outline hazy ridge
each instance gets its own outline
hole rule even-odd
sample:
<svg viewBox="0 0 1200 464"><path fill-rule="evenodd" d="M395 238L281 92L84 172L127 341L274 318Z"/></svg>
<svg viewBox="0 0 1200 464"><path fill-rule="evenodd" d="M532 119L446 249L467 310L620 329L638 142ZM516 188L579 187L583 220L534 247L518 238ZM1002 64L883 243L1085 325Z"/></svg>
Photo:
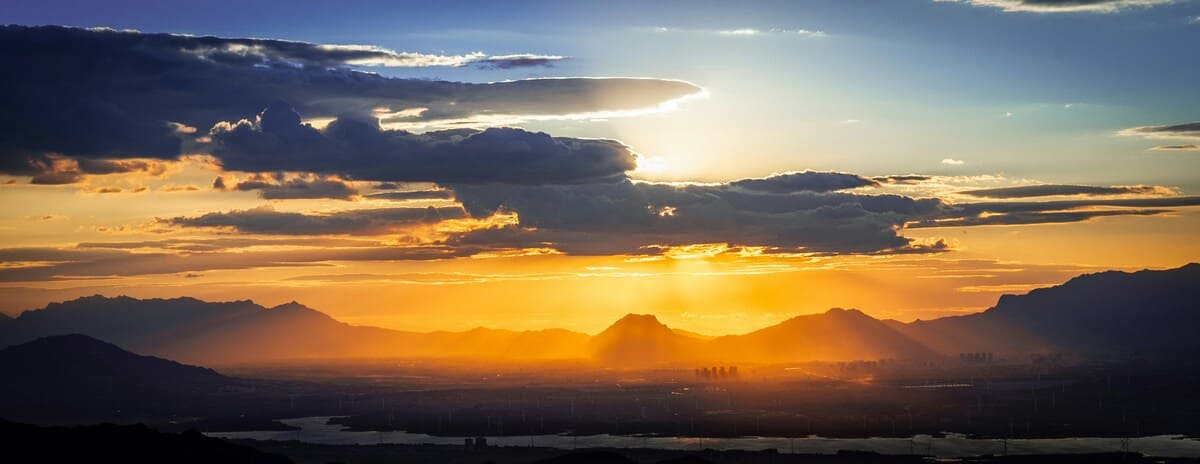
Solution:
<svg viewBox="0 0 1200 464"><path fill-rule="evenodd" d="M1115 271L1079 276L1059 286L1035 290L1024 295L1004 295L993 308L974 314L907 323L876 319L858 310L836 308L820 314L798 316L775 325L744 334L710 337L670 328L651 315L629 314L595 336L561 329L518 331L479 328L463 332L410 332L346 324L296 302L269 308L247 301L212 303L191 298L155 299L91 296L28 311L0 325L0 345L7 346L53 335L79 333L110 342L132 351L206 365L312 359L377 358L421 358L503 360L529 362L556 360L588 360L619 366L709 363L771 363L873 359L916 359L983 351L1002 353L1062 352L1082 354L1119 353L1172 357L1200 346L1200 342L1186 330L1200 321L1200 263L1170 270L1128 273Z"/></svg>

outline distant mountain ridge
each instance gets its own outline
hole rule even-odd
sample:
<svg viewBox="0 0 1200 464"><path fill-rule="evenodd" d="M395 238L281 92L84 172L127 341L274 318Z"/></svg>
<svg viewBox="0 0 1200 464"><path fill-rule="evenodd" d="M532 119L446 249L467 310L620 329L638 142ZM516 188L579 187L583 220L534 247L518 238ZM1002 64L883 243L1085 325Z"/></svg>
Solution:
<svg viewBox="0 0 1200 464"><path fill-rule="evenodd" d="M1200 337L1196 337L1195 330L1200 322L1200 264L1192 263L1179 268L1160 271L1146 270L1134 272L1109 271L1078 276L1061 285L1036 289L1024 295L1002 295L995 306L980 313L893 325L907 336L937 350L1012 352L1024 347L1026 351L1057 351L1083 353L1121 352L1126 353L1163 354L1200 348Z"/></svg>
<svg viewBox="0 0 1200 464"><path fill-rule="evenodd" d="M1128 272L1112 271L1079 276L1063 284L1018 295L1003 295L995 306L980 313L907 323L876 319L854 309L834 309L821 314L804 315L746 334L708 337L668 327L652 315L629 314L595 336L559 329L520 332L481 328L463 332L416 333L341 323L325 314L295 302L268 308L246 301L211 303L191 298L141 300L127 297L86 297L27 312L0 325L0 347L54 334L82 333L143 353L207 365L266 362L275 360L383 357L499 359L522 361L588 359L616 366L641 366L706 362L767 363L869 359L914 359L970 352L1025 353L1040 352L1176 354L1200 348L1200 338L1191 333L1200 321L1200 264L1189 264L1173 270Z"/></svg>

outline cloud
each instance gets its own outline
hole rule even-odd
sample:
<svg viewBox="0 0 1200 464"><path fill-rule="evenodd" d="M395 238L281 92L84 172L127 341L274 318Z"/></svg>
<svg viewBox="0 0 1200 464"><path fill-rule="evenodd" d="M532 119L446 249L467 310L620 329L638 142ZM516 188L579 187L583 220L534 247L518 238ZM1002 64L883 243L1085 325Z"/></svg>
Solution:
<svg viewBox="0 0 1200 464"><path fill-rule="evenodd" d="M315 178L309 177L289 179L281 182L277 182L265 176L258 175L237 184L233 189L241 191L258 191L261 198L274 200L279 199L332 199L349 200L354 198L358 195L358 191L350 185L341 180L333 178Z"/></svg>
<svg viewBox="0 0 1200 464"><path fill-rule="evenodd" d="M332 261L377 261L445 259L468 255L478 251L464 248L459 250L438 246L321 248L275 251L249 251L233 253L203 253L137 252L116 249L38 248L18 248L0 249L0 261L8 263L33 263L27 266L0 268L0 282L23 282L106 278L154 274L174 274L203 271L271 267L326 266Z"/></svg>
<svg viewBox="0 0 1200 464"><path fill-rule="evenodd" d="M490 56L482 52L474 52L458 55L445 55L411 52L401 52L372 45L315 44L303 42L254 38L223 38L204 36L154 34L156 39L185 53L206 61L236 65L281 63L293 66L320 67L354 66L419 68L424 67L459 67L482 63L502 63L504 67L543 66L548 62L566 59L562 56L527 54L499 55ZM120 31L92 28L88 32L147 35L132 31Z"/></svg>
<svg viewBox="0 0 1200 464"><path fill-rule="evenodd" d="M907 185L916 184L934 179L930 176L920 175L909 174L911 175L894 175L874 177L871 179L879 183L896 184L903 184Z"/></svg>
<svg viewBox="0 0 1200 464"><path fill-rule="evenodd" d="M937 2L967 3L976 6L998 8L1008 12L1057 13L1084 12L1101 13L1112 13L1132 8L1143 8L1174 3L1176 0L933 0Z"/></svg>
<svg viewBox="0 0 1200 464"><path fill-rule="evenodd" d="M242 233L280 235L375 235L393 233L399 230L416 225L436 223L443 220L465 217L461 207L428 207L424 208L390 208L345 210L326 213L310 213L282 212L266 207L252 209L210 213L191 217L184 216L160 219L161 223L176 227L230 229Z"/></svg>
<svg viewBox="0 0 1200 464"><path fill-rule="evenodd" d="M158 191L163 192L181 192L198 191L202 189L197 186L193 185L169 185L158 188Z"/></svg>
<svg viewBox="0 0 1200 464"><path fill-rule="evenodd" d="M713 34L721 36L736 37L789 36L787 35L816 38L823 37L827 34L824 31L801 28L790 29L784 28L774 28L764 29L748 27L741 28L721 29L690 29L666 27L659 26L652 29L655 33L681 33L704 34Z"/></svg>
<svg viewBox="0 0 1200 464"><path fill-rule="evenodd" d="M418 225L468 217L485 222L503 214L506 220L477 223L473 228L444 228L436 240L456 254L525 249L547 249L574 255L658 255L676 247L700 244L722 244L731 249L750 248L766 253L883 254L938 252L950 248L945 244L918 243L901 235L905 228L1075 222L1103 216L1163 214L1173 207L1200 206L1200 197L1090 198L1076 200L1024 201L948 204L937 198L918 198L889 194L850 193L842 190L879 185L879 181L847 173L803 171L720 183L663 183L636 181L624 178L602 182L559 184L446 183L443 190L383 193L397 199L445 197L448 190L461 207L360 209L320 213L295 213L261 209L213 213L160 220L170 226L230 229L250 234L378 236ZM1019 198L1048 195L1174 194L1168 189L1152 186L1097 187L1049 185L975 191L976 196ZM894 176L893 182L919 181L927 176Z"/></svg>
<svg viewBox="0 0 1200 464"><path fill-rule="evenodd" d="M89 175L100 175L140 173L152 176L160 176L169 170L169 162L147 159L74 159L66 158L56 155L48 155L30 160L28 164L19 170L19 174L31 175L30 184L56 185L80 183L86 181Z"/></svg>
<svg viewBox="0 0 1200 464"><path fill-rule="evenodd" d="M0 282L39 281L153 274L167 274L261 267L320 266L337 261L380 261L448 259L485 254L552 250L572 255L613 255L670 256L682 248L700 244L719 253L786 253L883 255L944 252L952 248L945 240L915 240L902 236L904 229L1078 222L1109 216L1166 214L1173 208L1200 206L1200 197L1176 196L1129 198L1092 197L1045 201L1004 201L950 204L938 199L833 190L825 180L857 178L810 171L794 178L779 176L702 184L641 182L624 178L617 181L551 185L489 184L452 184L444 186L462 206L414 208L381 208L299 213L260 208L157 219L159 225L193 234L198 228L231 231L250 236L188 237L120 242L86 242L71 248L0 248L0 261L13 265L0 270ZM395 236L416 229L438 231L418 241L395 240ZM792 187L756 189L744 187L770 178ZM446 190L407 191L417 196Z"/></svg>
<svg viewBox="0 0 1200 464"><path fill-rule="evenodd" d="M752 178L736 180L729 185L747 190L771 193L787 193L805 191L824 192L872 186L878 186L877 181L853 174L832 172L802 171L796 172L779 173L763 178Z"/></svg>
<svg viewBox="0 0 1200 464"><path fill-rule="evenodd" d="M286 101L309 118L376 118L376 113L395 116L405 122L439 124L473 118L515 115L539 115L550 118L598 112L620 112L654 107L703 91L691 83L662 79L596 78L531 79L478 84L430 80L390 78L353 69L357 65L398 65L411 58L375 47L326 45L256 39L234 39L57 27L0 26L0 59L8 71L0 75L0 105L8 116L0 129L0 173L27 176L44 174L53 156L71 159L176 159L186 148L206 137L204 130L220 122L251 118L274 101ZM548 56L514 55L483 62L491 66L513 66L552 58ZM66 182L70 173L57 173L45 181Z"/></svg>
<svg viewBox="0 0 1200 464"><path fill-rule="evenodd" d="M254 172L299 171L343 176L354 180L458 183L481 182L530 183L566 183L591 181L614 177L636 168L635 155L627 146L612 140L558 138L513 128L461 129L416 134L404 131L381 129L375 121L338 118L321 131L303 123L299 115L286 104L278 103L269 107L253 121L217 125L212 132L212 152L225 169Z"/></svg>
<svg viewBox="0 0 1200 464"><path fill-rule="evenodd" d="M1139 136L1147 138L1168 139L1193 139L1200 140L1200 121L1196 122L1192 122L1168 125L1146 126L1135 127L1119 131L1117 134L1121 136Z"/></svg>
<svg viewBox="0 0 1200 464"><path fill-rule="evenodd" d="M207 252L250 249L256 247L310 247L323 248L327 247L346 248L371 248L385 246L381 241L370 240L322 237L318 238L298 237L273 238L229 237L219 238L187 238L117 242L79 242L75 247L79 249L147 250L190 252Z"/></svg>
<svg viewBox="0 0 1200 464"><path fill-rule="evenodd" d="M907 247L911 241L898 235L899 226L911 218L936 214L942 203L936 199L916 199L895 195L864 195L829 191L828 173L810 173L797 179L822 180L812 184L791 184L792 177L779 176L717 184L673 184L627 181L571 185L449 185L472 218L487 217L498 212L516 212L519 222L516 226L469 231L450 243L478 246L547 247L574 254L655 254L665 247L704 243L726 243L732 246L763 247L770 251L845 252L874 252Z"/></svg>
<svg viewBox="0 0 1200 464"><path fill-rule="evenodd" d="M822 37L826 35L823 31L804 29L793 29L773 28L764 30L755 28L738 28L734 29L728 29L716 30L715 33L722 36L739 37L774 36L782 36L789 35L813 37ZM665 28L659 32L666 32L674 30Z"/></svg>
<svg viewBox="0 0 1200 464"><path fill-rule="evenodd" d="M453 198L453 192L446 190L418 190L416 191L398 191L373 193L366 196L369 199L400 200L422 200L449 199Z"/></svg>
<svg viewBox="0 0 1200 464"><path fill-rule="evenodd" d="M1034 185L963 191L958 193L971 196L993 198L1022 198L1048 196L1073 195L1101 196L1112 195L1173 195L1177 193L1169 187L1144 185L1103 187L1099 186L1075 185L1060 185L1048 184L1046 185Z"/></svg>
<svg viewBox="0 0 1200 464"><path fill-rule="evenodd" d="M1006 201L979 203L966 203L947 205L938 215L912 221L906 224L906 228L950 227L1004 224L1008 225L1077 222L1099 217L1123 215L1152 215L1173 212L1162 208L1200 206L1200 196L1170 196L1168 197L1107 199L1103 198L1070 200L1034 201Z"/></svg>
<svg viewBox="0 0 1200 464"><path fill-rule="evenodd" d="M1127 215L1154 215L1170 212L1170 210L1154 209L1134 209L1128 210L1034 212L1017 212L1005 214L955 218L936 221L924 221L908 224L908 228L978 226L993 225L1025 225L1080 222L1100 217L1122 216Z"/></svg>
<svg viewBox="0 0 1200 464"><path fill-rule="evenodd" d="M1154 208L1196 206L1200 204L1200 197L1194 196L1170 196L1172 197L1138 198L1058 200L1049 201L993 202L956 204L949 210L963 216L974 216L985 213L1004 213L1056 211L1088 207L1109 207Z"/></svg>
<svg viewBox="0 0 1200 464"><path fill-rule="evenodd" d="M718 34L732 36L753 36L757 35L762 34L762 31L752 28L742 28L738 29L721 30L717 31Z"/></svg>
<svg viewBox="0 0 1200 464"><path fill-rule="evenodd" d="M941 164L950 165L964 165L966 161L955 159L949 158L945 158L940 161Z"/></svg>
<svg viewBox="0 0 1200 464"><path fill-rule="evenodd" d="M1200 145L1190 144L1186 144L1184 145L1170 145L1156 146L1151 148L1150 150L1155 151L1200 151Z"/></svg>
<svg viewBox="0 0 1200 464"><path fill-rule="evenodd" d="M516 54L504 55L492 56L484 58L475 62L476 67L488 69L507 69L525 67L551 67L555 62L566 59L566 57L554 55Z"/></svg>

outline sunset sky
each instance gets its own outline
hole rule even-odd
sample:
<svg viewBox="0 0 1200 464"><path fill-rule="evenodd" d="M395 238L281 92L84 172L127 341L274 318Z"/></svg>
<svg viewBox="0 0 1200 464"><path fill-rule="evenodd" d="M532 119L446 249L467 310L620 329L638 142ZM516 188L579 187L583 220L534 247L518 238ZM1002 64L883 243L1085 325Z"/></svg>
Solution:
<svg viewBox="0 0 1200 464"><path fill-rule="evenodd" d="M876 317L907 321L984 310L1003 293L1020 293L1098 270L1176 267L1200 259L1200 2L1181 0L965 0L716 2L439 2L300 2L286 7L230 2L0 2L0 146L0 312L10 314L90 294L242 300L271 305L297 300L345 322L415 331L558 327L594 333L626 313L653 313L670 326L710 334L738 333L832 307L857 308Z"/></svg>

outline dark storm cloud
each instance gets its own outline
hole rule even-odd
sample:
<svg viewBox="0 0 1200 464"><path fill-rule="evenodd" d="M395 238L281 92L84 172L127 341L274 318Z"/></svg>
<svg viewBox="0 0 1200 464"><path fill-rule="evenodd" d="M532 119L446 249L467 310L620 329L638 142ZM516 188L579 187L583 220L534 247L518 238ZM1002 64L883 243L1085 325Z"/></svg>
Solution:
<svg viewBox="0 0 1200 464"><path fill-rule="evenodd" d="M420 224L436 223L442 220L460 218L465 215L460 207L444 207L436 208L431 206L424 208L392 208L345 210L322 214L312 214L276 211L268 208L209 213L198 216L160 219L163 224L187 228L209 228L232 229L242 233L280 235L374 235L392 233L404 227Z"/></svg>
<svg viewBox="0 0 1200 464"><path fill-rule="evenodd" d="M802 171L776 174L763 178L755 178L743 179L732 182L732 186L741 188L746 190L770 193L787 193L805 191L824 192L879 185L876 181L853 174L830 172Z"/></svg>
<svg viewBox="0 0 1200 464"><path fill-rule="evenodd" d="M1051 13L1072 12L1088 12L1109 13L1137 7L1148 7L1173 3L1177 0L933 0L937 2L962 2L977 6L1001 8L1005 11L1016 12Z"/></svg>
<svg viewBox="0 0 1200 464"><path fill-rule="evenodd" d="M417 191L398 191L373 193L365 196L370 199L403 200L422 200L449 199L453 198L453 193L448 190L419 190Z"/></svg>
<svg viewBox="0 0 1200 464"><path fill-rule="evenodd" d="M1200 196L1175 196L1169 197L1110 199L1090 199L1045 201L1005 201L948 205L939 216L915 220L906 224L906 228L951 227L1004 224L1008 225L1077 222L1099 217L1126 215L1153 215L1174 212L1164 208L1200 206Z"/></svg>
<svg viewBox="0 0 1200 464"><path fill-rule="evenodd" d="M566 183L592 181L617 176L636 167L636 157L626 145L610 140L560 138L513 128L459 129L416 134L404 131L381 129L375 121L365 121L354 118L338 118L321 131L301 122L300 116L287 104L277 103L268 108L252 122L218 126L212 133L212 152L226 169L255 172L289 170L342 175L357 180L459 183L479 182L534 183Z"/></svg>
<svg viewBox="0 0 1200 464"><path fill-rule="evenodd" d="M687 82L653 79L537 79L481 84L390 78L351 69L351 65L387 65L390 52L370 47L324 46L297 42L188 36L54 27L0 26L0 60L7 70L0 77L0 173L34 176L45 172L52 153L72 159L177 158L183 147L218 122L251 118L274 101L287 101L308 118L331 118L349 114L362 119L379 109L405 121L430 122L493 115L557 115L646 108L701 91Z"/></svg>
<svg viewBox="0 0 1200 464"><path fill-rule="evenodd" d="M744 189L744 180L723 184L680 185L626 181L573 185L518 186L510 185L454 185L455 196L473 217L485 217L499 211L516 212L520 225L504 230L470 231L455 240L470 245L535 243L570 253L587 254L639 253L659 247L700 243L721 243L793 251L871 252L908 246L909 240L899 236L896 230L908 219L936 214L942 205L937 199L915 199L894 195L873 195L797 190L769 192Z"/></svg>
<svg viewBox="0 0 1200 464"><path fill-rule="evenodd" d="M1116 186L1110 187L1079 185L1061 185L1049 184L973 190L960 192L960 194L978 197L995 198L1023 198L1047 196L1076 195L1098 196L1115 195L1169 195L1175 192L1168 187L1140 185L1134 186Z"/></svg>
<svg viewBox="0 0 1200 464"><path fill-rule="evenodd" d="M261 198L268 199L331 199L350 200L358 195L358 191L347 183L337 179L315 179L297 178L279 182L263 176L257 176L248 180L238 183L233 189L241 191L258 191Z"/></svg>

